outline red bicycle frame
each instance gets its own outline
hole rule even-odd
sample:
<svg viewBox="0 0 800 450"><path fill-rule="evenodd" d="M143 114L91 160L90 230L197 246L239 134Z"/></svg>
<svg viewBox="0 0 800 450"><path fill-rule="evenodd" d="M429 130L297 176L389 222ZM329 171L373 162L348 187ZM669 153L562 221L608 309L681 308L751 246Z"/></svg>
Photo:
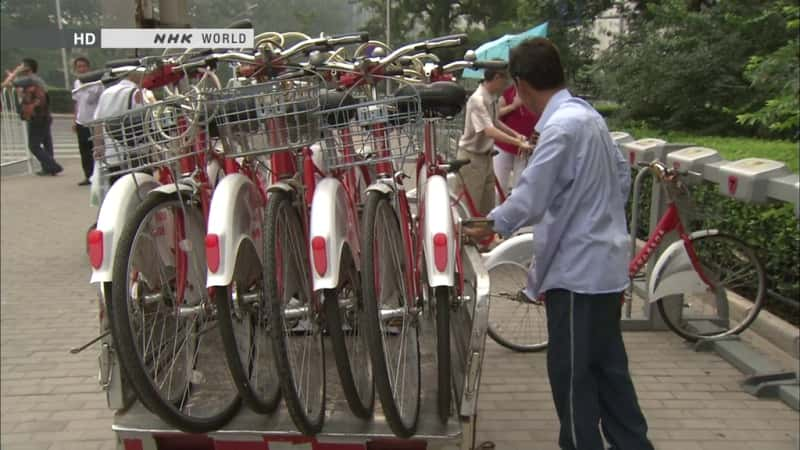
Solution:
<svg viewBox="0 0 800 450"><path fill-rule="evenodd" d="M680 217L678 209L674 202L670 202L667 210L661 218L642 249L637 254L629 264L629 277L632 278L638 273L647 262L658 247L667 233L676 230L684 245L693 267L700 277L707 285L711 286L712 284L703 271L700 265L697 255L691 242L691 238L686 232Z"/></svg>

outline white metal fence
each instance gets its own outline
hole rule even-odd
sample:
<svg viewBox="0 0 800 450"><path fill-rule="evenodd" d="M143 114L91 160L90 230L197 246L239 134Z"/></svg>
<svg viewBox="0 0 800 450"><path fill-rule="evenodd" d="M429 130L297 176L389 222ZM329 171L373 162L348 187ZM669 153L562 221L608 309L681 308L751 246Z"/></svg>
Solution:
<svg viewBox="0 0 800 450"><path fill-rule="evenodd" d="M29 173L32 172L32 165L31 156L28 149L27 136L25 124L20 118L17 108L16 94L14 89L4 88L0 97L0 163L3 168L13 165L25 164Z"/></svg>

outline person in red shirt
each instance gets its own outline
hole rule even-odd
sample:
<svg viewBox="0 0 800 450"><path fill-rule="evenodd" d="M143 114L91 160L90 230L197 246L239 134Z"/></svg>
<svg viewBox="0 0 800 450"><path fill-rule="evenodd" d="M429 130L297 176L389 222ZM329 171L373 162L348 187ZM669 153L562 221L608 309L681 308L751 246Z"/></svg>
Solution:
<svg viewBox="0 0 800 450"><path fill-rule="evenodd" d="M516 88L512 83L498 100L498 118L506 125L515 131L529 138L535 145L534 127L540 118L525 107L517 95ZM496 141L496 147L498 153L493 160L494 171L500 186L504 189L507 195L514 183L526 166L530 151L521 150L512 144Z"/></svg>

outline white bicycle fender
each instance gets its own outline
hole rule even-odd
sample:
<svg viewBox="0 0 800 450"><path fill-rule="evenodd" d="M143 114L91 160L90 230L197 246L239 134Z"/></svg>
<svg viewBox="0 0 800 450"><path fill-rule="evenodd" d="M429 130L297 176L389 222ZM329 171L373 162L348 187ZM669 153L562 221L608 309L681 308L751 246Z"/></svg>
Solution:
<svg viewBox="0 0 800 450"><path fill-rule="evenodd" d="M151 175L142 173L124 175L111 186L100 207L96 229L102 232L103 238L103 258L100 267L95 270L92 266L91 283L111 282L115 254L121 232L128 218L149 192L159 186Z"/></svg>
<svg viewBox="0 0 800 450"><path fill-rule="evenodd" d="M292 193L296 190L289 184L285 182L281 181L282 182L277 182L270 185L267 189L267 193L277 192Z"/></svg>
<svg viewBox="0 0 800 450"><path fill-rule="evenodd" d="M428 178L425 186L424 201L423 250L426 266L428 285L434 287L455 285L455 255L456 241L448 187L445 178L437 174Z"/></svg>
<svg viewBox="0 0 800 450"><path fill-rule="evenodd" d="M323 289L335 289L339 283L341 257L345 244L350 248L356 267L360 267L359 260L359 241L354 224L358 218L347 200L347 193L339 180L332 178L325 178L318 183L315 189L311 210L309 250L312 259L313 287L315 291Z"/></svg>
<svg viewBox="0 0 800 450"><path fill-rule="evenodd" d="M216 272L207 267L207 287L218 286L227 286L232 282L238 252L243 242L248 241L253 244L259 259L263 264L263 254L261 228L264 215L264 205L257 187L250 179L241 174L236 173L225 176L215 189L210 205L207 232L207 236L216 235L219 254L219 264Z"/></svg>
<svg viewBox="0 0 800 450"><path fill-rule="evenodd" d="M696 272L682 240L678 240L669 245L665 251L660 255L653 267L648 286L648 301L653 302L670 295L701 293L706 291L707 285ZM720 234L718 230L702 230L690 234L691 239L704 236Z"/></svg>
<svg viewBox="0 0 800 450"><path fill-rule="evenodd" d="M502 263L511 261L527 267L533 263L534 254L533 235L531 232L517 235L505 240L492 250L482 255L484 265L488 271L497 265Z"/></svg>
<svg viewBox="0 0 800 450"><path fill-rule="evenodd" d="M188 184L183 183L179 182L178 184L174 183L170 183L165 185L161 185L154 189L149 192L149 194L158 193L169 194L173 194L177 192L179 188L181 192L190 194L194 192L194 187Z"/></svg>
<svg viewBox="0 0 800 450"><path fill-rule="evenodd" d="M375 182L366 189L366 192L378 192L385 195L391 195L393 192L393 188L387 184L382 182Z"/></svg>

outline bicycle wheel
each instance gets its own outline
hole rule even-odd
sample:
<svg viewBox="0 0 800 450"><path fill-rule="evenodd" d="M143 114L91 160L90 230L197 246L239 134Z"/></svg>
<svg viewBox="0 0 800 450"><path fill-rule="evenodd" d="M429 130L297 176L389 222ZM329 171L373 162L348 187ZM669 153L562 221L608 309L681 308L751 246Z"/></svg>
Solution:
<svg viewBox="0 0 800 450"><path fill-rule="evenodd" d="M366 315L366 328L375 381L375 385L387 423L397 436L404 438L414 435L419 414L421 385L418 333L418 318L411 308L414 299L410 298L404 279L405 274L410 270L399 223L388 196L375 192L368 192L363 219L363 262L362 281Z"/></svg>
<svg viewBox="0 0 800 450"><path fill-rule="evenodd" d="M691 243L704 276L710 284L704 293L683 296L681 320L677 324L667 315L662 299L657 302L661 316L670 329L688 341L694 342L700 339L711 339L740 333L753 322L763 306L765 294L765 272L752 247L735 237L723 234L718 234L692 238ZM712 332L699 332L691 324L698 321L709 321L718 329ZM752 303L746 300L734 300L734 297L752 299Z"/></svg>
<svg viewBox="0 0 800 450"><path fill-rule="evenodd" d="M364 329L366 323L361 282L349 249L344 248L341 264L339 288L323 291L327 329L332 345L337 367L345 397L353 414L362 418L370 418L374 404L374 386L372 368L367 346L367 335Z"/></svg>
<svg viewBox="0 0 800 450"><path fill-rule="evenodd" d="M300 431L307 435L315 435L322 429L325 407L325 361L321 317L313 298L309 266L307 240L302 222L290 194L283 192L270 193L266 214L264 279L265 291L271 303L272 335L273 350L279 375L282 393L293 421Z"/></svg>
<svg viewBox="0 0 800 450"><path fill-rule="evenodd" d="M506 261L488 268L491 282L491 297L488 333L490 337L500 345L517 352L537 352L545 349L548 343L547 320L545 305L539 301L529 299L524 292L527 282L528 267L515 262Z"/></svg>
<svg viewBox="0 0 800 450"><path fill-rule="evenodd" d="M225 348L225 354L230 371L237 388L245 404L256 412L268 413L276 409L280 399L280 386L278 374L274 364L273 350L270 335L270 306L263 294L263 272L256 252L251 244L245 244L240 250L236 260L233 282L228 287L215 287L215 297L218 313L219 327Z"/></svg>
<svg viewBox="0 0 800 450"><path fill-rule="evenodd" d="M444 423L446 423L450 415L452 376L451 364L450 331L450 311L453 295L452 297L453 289L444 285L434 288L435 307L433 309L435 316L437 350L438 410L440 420Z"/></svg>
<svg viewBox="0 0 800 450"><path fill-rule="evenodd" d="M122 230L113 269L112 296L107 300L112 332L122 367L142 403L163 420L184 431L199 433L216 430L232 418L239 406L240 400L227 369L218 357L224 350L219 334L212 329L216 326L215 314L205 286L206 274L204 247L205 225L199 206L178 194L151 193L134 212L130 220Z"/></svg>

